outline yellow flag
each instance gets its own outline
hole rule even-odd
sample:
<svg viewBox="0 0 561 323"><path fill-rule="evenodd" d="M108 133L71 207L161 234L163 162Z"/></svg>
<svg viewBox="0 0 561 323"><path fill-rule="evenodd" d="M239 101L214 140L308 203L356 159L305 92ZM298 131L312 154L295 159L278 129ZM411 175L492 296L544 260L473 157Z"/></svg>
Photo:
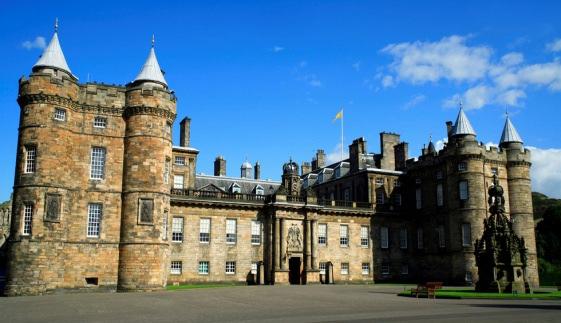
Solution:
<svg viewBox="0 0 561 323"><path fill-rule="evenodd" d="M341 110L341 111L337 113L333 121L337 120L338 119L342 119L343 117L343 110Z"/></svg>

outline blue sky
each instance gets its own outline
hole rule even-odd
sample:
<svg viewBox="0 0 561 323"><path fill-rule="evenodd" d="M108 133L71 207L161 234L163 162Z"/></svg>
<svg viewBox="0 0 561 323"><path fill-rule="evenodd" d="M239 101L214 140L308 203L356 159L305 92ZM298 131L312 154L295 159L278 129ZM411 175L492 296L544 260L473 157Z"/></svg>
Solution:
<svg viewBox="0 0 561 323"><path fill-rule="evenodd" d="M559 129L561 122L561 1L464 1L382 2L366 1L286 1L275 3L263 1L229 1L173 2L139 1L130 2L2 1L0 5L0 32L2 72L0 76L0 115L4 125L0 130L4 140L0 148L0 199L8 199L13 183L19 109L16 102L18 77L28 74L52 35L55 16L60 20L59 38L69 66L82 82L89 80L109 83L124 84L134 79L147 56L152 33L156 34L156 52L169 84L178 96L178 121L184 116L192 117L192 146L201 150L196 171L209 174L215 157L220 154L228 160L228 175L239 176L239 167L246 158L252 162L261 161L263 178L280 179L282 163L291 157L300 163L311 158L317 148L323 148L333 158L337 158L340 141L339 123L331 121L342 106L345 110L345 147L355 138L363 136L368 140L369 151L379 152L378 133L382 131L398 132L410 145L410 156L416 156L431 134L435 142L445 137L445 121L456 119L458 99L462 98L468 115L482 143L498 143L504 122L505 105L527 146L534 147L533 185L535 190L561 198L561 147ZM178 126L176 122L174 137L178 143Z"/></svg>

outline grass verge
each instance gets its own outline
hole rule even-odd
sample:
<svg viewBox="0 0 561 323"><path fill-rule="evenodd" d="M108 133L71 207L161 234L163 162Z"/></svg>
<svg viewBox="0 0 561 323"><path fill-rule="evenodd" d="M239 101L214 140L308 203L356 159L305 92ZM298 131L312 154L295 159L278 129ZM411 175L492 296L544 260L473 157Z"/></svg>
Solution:
<svg viewBox="0 0 561 323"><path fill-rule="evenodd" d="M477 292L468 289L464 290L452 289L442 289L436 291L436 298L459 299L528 299L551 300L561 300L561 291L554 291L550 292L542 291L536 291L531 294L523 294L501 293L495 293ZM398 294L398 296L412 297L409 289L408 291L404 291Z"/></svg>
<svg viewBox="0 0 561 323"><path fill-rule="evenodd" d="M198 284L190 284L170 285L166 286L166 290L170 291L185 290L195 289L212 288L230 287L241 286L245 286L245 284L241 285L242 284L224 283L215 283L209 284L202 283Z"/></svg>

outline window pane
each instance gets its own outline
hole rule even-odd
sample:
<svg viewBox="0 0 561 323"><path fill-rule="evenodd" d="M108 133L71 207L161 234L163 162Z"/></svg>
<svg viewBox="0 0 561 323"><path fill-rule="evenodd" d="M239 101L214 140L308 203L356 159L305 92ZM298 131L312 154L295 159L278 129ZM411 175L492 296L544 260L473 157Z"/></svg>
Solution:
<svg viewBox="0 0 561 323"><path fill-rule="evenodd" d="M183 241L183 218L181 217L174 217L172 221L172 241L176 242L180 242Z"/></svg>
<svg viewBox="0 0 561 323"><path fill-rule="evenodd" d="M226 268L225 270L226 274L235 274L236 268L236 262L234 261L227 261L226 264Z"/></svg>
<svg viewBox="0 0 561 323"><path fill-rule="evenodd" d="M417 188L415 192L416 194L416 209L421 209L422 205L422 192L420 188Z"/></svg>
<svg viewBox="0 0 561 323"><path fill-rule="evenodd" d="M360 238L361 240L361 246L366 247L368 247L369 243L369 227L367 226L361 226Z"/></svg>
<svg viewBox="0 0 561 323"><path fill-rule="evenodd" d="M405 228L401 228L400 231L400 248L403 249L407 249L408 240L407 237L407 229Z"/></svg>
<svg viewBox="0 0 561 323"><path fill-rule="evenodd" d="M347 263L341 263L341 274L344 275L348 275L349 273L349 264Z"/></svg>
<svg viewBox="0 0 561 323"><path fill-rule="evenodd" d="M199 264L199 274L207 275L209 272L209 262L207 261L200 261Z"/></svg>
<svg viewBox="0 0 561 323"><path fill-rule="evenodd" d="M211 220L208 218L203 218L199 220L201 221L200 222L199 241L202 243L209 243L210 241Z"/></svg>
<svg viewBox="0 0 561 323"><path fill-rule="evenodd" d="M33 205L29 204L25 204L24 207L24 213L23 222L22 235L30 235L32 231L32 225L33 209Z"/></svg>
<svg viewBox="0 0 561 323"><path fill-rule="evenodd" d="M100 223L102 215L102 205L100 204L94 203L96 204L89 204L88 207L88 214L87 233L87 237L99 237L100 229Z"/></svg>
<svg viewBox="0 0 561 323"><path fill-rule="evenodd" d="M326 263L324 262L320 262L319 265L320 274L321 274L325 275L326 273Z"/></svg>
<svg viewBox="0 0 561 323"><path fill-rule="evenodd" d="M318 244L323 245L325 245L327 240L327 224L318 224Z"/></svg>
<svg viewBox="0 0 561 323"><path fill-rule="evenodd" d="M443 193L443 184L439 183L438 185L437 183L437 206L443 206L444 202Z"/></svg>
<svg viewBox="0 0 561 323"><path fill-rule="evenodd" d="M362 274L365 275L369 275L370 271L370 264L368 263L362 263Z"/></svg>
<svg viewBox="0 0 561 323"><path fill-rule="evenodd" d="M36 170L36 147L34 146L25 146L26 154L25 167L24 172L27 173L34 173Z"/></svg>
<svg viewBox="0 0 561 323"><path fill-rule="evenodd" d="M464 223L466 224L462 224L462 245L465 247L469 247L472 245L471 240L471 225L468 223Z"/></svg>
<svg viewBox="0 0 561 323"><path fill-rule="evenodd" d="M423 249L424 247L423 234L423 230L422 228L418 228L417 231L417 248L419 249Z"/></svg>
<svg viewBox="0 0 561 323"><path fill-rule="evenodd" d="M170 273L176 275L180 275L182 272L182 262L180 261L173 261L172 260L171 265Z"/></svg>
<svg viewBox="0 0 561 323"><path fill-rule="evenodd" d="M468 191L468 182L466 181L460 181L459 184L459 196L460 200L464 201L468 199L469 198Z"/></svg>
<svg viewBox="0 0 561 323"><path fill-rule="evenodd" d="M181 156L176 156L175 159L175 164L178 165L185 165L185 157Z"/></svg>
<svg viewBox="0 0 561 323"><path fill-rule="evenodd" d="M183 189L184 187L184 176L182 175L174 175L174 189Z"/></svg>
<svg viewBox="0 0 561 323"><path fill-rule="evenodd" d="M348 226L346 225L340 225L340 245L343 246L348 246Z"/></svg>
<svg viewBox="0 0 561 323"><path fill-rule="evenodd" d="M227 243L231 244L236 243L236 220L234 219L227 219L226 222L226 243Z"/></svg>
<svg viewBox="0 0 561 323"><path fill-rule="evenodd" d="M95 117L94 120L93 126L96 128L105 128L107 123L107 119L103 117Z"/></svg>
<svg viewBox="0 0 561 323"><path fill-rule="evenodd" d="M380 246L385 249L388 248L389 244L388 228L386 227L381 227L380 230Z"/></svg>
<svg viewBox="0 0 561 323"><path fill-rule="evenodd" d="M251 243L254 244L260 244L261 239L261 225L259 221L252 221L251 224Z"/></svg>
<svg viewBox="0 0 561 323"><path fill-rule="evenodd" d="M99 147L93 147L91 151L91 169L90 178L93 179L103 179L104 177L104 172L105 158L106 152L105 148Z"/></svg>

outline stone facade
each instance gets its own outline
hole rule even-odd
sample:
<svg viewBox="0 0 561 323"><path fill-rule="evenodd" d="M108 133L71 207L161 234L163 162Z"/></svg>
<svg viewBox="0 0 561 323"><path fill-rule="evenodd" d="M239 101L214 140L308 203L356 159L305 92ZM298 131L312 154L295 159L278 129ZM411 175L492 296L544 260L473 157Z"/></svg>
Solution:
<svg viewBox="0 0 561 323"><path fill-rule="evenodd" d="M258 171L253 178L226 177L225 159L219 156L215 163L215 176L196 175L197 149L190 147L190 118L180 122L180 146L172 146L172 130L176 116L176 98L161 75L155 80L138 79L124 86L90 83L80 84L71 73L55 68L41 67L19 82L20 119L10 235L6 244L8 269L4 293L8 295L41 294L63 289L156 290L173 283L210 282L227 281L265 284L364 283L385 280L413 281L436 280L462 284L477 280L473 250L474 237L480 236L487 216L486 193L494 173L504 183L506 212L512 217L514 231L525 239L528 250L527 280L534 286L538 285L537 263L529 177L530 153L519 144L507 144L489 150L471 135L460 136L450 135L447 146L437 152L431 142L417 160L408 159L408 145L395 133L380 133L380 154L368 153L366 139L358 138L349 146L350 158L327 166L325 152L320 149L312 161L303 163L301 170L293 160L283 165L282 182L260 181Z"/></svg>

